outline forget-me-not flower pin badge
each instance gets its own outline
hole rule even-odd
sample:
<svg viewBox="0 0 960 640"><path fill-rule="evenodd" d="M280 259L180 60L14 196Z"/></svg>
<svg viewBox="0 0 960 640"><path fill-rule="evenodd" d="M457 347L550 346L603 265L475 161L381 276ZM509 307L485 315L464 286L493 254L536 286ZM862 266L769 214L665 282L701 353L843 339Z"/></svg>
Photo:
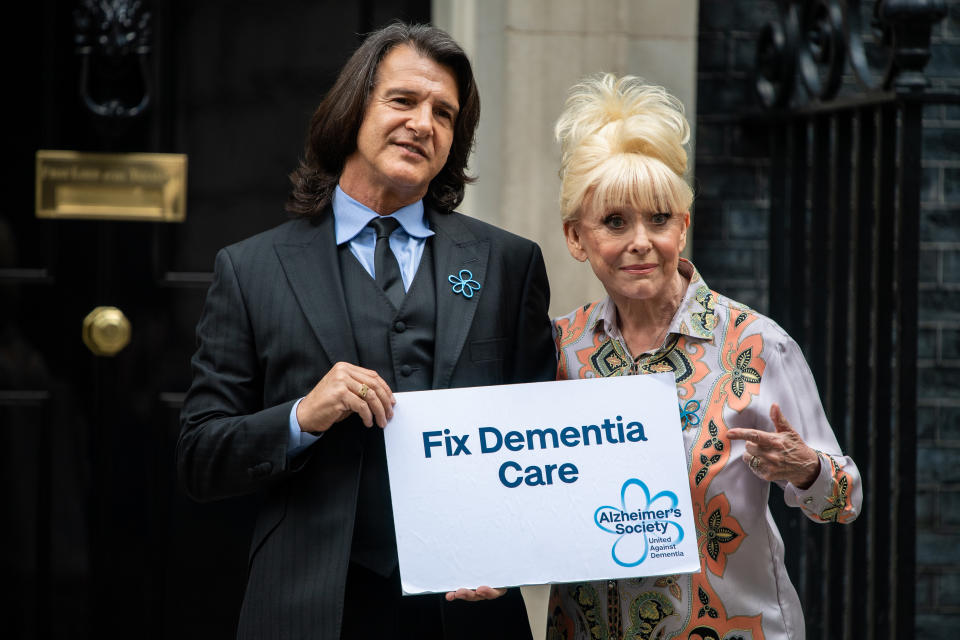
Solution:
<svg viewBox="0 0 960 640"><path fill-rule="evenodd" d="M448 281L453 284L452 291L456 294L461 294L466 298L472 298L475 292L481 288L480 283L473 279L472 271L465 269L461 269L457 275L448 275Z"/></svg>
<svg viewBox="0 0 960 640"><path fill-rule="evenodd" d="M696 400L689 400L685 406L680 406L680 414L682 430L685 430L689 427L694 427L700 423L700 419L696 412L700 409L700 403Z"/></svg>

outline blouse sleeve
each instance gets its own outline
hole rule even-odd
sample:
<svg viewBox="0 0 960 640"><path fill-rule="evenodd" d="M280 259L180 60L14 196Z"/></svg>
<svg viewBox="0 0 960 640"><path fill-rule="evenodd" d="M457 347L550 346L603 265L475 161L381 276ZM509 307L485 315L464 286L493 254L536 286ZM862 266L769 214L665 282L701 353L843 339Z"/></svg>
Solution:
<svg viewBox="0 0 960 640"><path fill-rule="evenodd" d="M820 459L820 473L808 489L799 489L790 482L783 486L785 503L792 507L799 507L809 519L818 522L851 522L859 515L862 499L862 491L860 474L854 461L842 452L835 435L825 416L813 376L797 343L784 334L784 339L775 342L775 351L764 377L764 386L770 385L773 400L779 404L786 418L808 446L817 451Z"/></svg>

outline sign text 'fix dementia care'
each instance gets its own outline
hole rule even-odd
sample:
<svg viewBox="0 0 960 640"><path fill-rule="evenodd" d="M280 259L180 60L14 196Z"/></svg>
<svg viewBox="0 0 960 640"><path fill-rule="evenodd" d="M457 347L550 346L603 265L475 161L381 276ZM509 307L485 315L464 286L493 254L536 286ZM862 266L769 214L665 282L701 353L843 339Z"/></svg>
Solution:
<svg viewBox="0 0 960 640"><path fill-rule="evenodd" d="M422 432L424 458L432 458L435 454L450 457L465 455L498 453L502 450L514 452L647 442L643 424L635 420L625 422L623 416L617 415L614 421L606 417L598 424L556 428L550 427L503 431L495 427L480 427L476 433L451 433L451 429L431 430ZM530 487L552 485L556 481L568 484L578 481L579 470L573 462L550 462L539 465L529 465L525 467L513 460L506 460L499 466L498 479L505 487L516 488L524 484Z"/></svg>

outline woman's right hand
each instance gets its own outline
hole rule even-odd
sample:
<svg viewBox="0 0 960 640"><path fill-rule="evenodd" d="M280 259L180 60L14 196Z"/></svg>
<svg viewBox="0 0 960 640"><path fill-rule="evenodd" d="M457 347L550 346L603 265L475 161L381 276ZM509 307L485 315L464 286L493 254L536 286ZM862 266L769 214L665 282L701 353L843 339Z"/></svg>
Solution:
<svg viewBox="0 0 960 640"><path fill-rule="evenodd" d="M776 429L774 433L756 429L736 428L728 430L728 437L732 440L746 440L746 450L742 458L754 474L768 481L787 481L802 490L810 487L820 472L820 459L816 451L806 445L802 438L791 426L782 413L778 405L774 403L770 410L770 417Z"/></svg>

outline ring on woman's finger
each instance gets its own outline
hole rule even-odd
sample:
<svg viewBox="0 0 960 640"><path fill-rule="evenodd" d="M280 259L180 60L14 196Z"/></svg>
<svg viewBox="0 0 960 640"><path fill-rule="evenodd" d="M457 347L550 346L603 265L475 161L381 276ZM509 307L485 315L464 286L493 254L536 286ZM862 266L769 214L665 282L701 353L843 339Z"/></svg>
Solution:
<svg viewBox="0 0 960 640"><path fill-rule="evenodd" d="M755 454L751 459L749 463L749 465L755 472L760 466L760 460Z"/></svg>
<svg viewBox="0 0 960 640"><path fill-rule="evenodd" d="M359 391L357 394L361 399L365 399L365 397L370 389L366 383L362 383Z"/></svg>

